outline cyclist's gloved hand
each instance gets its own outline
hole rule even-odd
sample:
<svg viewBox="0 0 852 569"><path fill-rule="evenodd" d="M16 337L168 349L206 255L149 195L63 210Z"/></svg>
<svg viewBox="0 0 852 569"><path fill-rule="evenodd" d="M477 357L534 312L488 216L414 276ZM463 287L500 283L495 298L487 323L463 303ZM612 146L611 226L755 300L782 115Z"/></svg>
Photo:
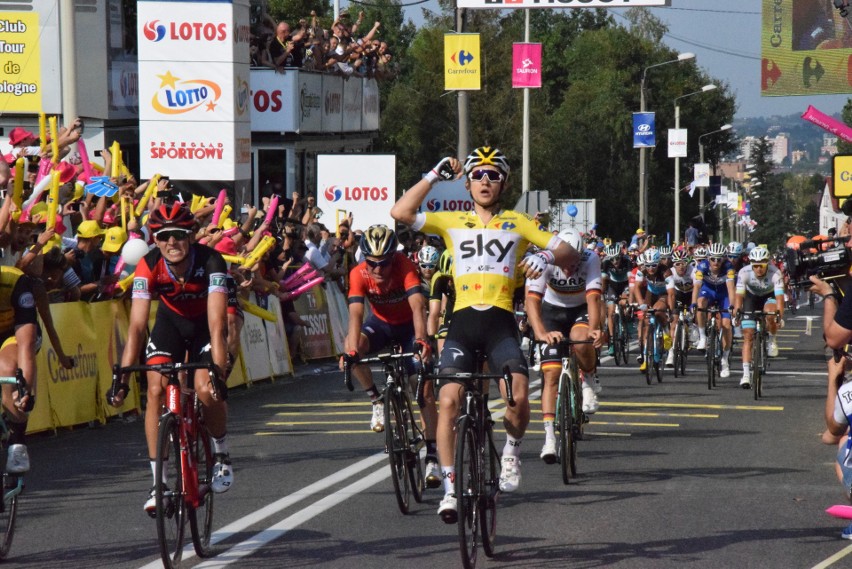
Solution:
<svg viewBox="0 0 852 569"><path fill-rule="evenodd" d="M696 303L692 303L691 305L690 303L689 309L690 311L695 312L696 308L697 308L697 304Z"/></svg>
<svg viewBox="0 0 852 569"><path fill-rule="evenodd" d="M457 175L457 171L453 162L458 162L454 158L446 157L439 162L426 176L426 178L430 183L434 183L438 181L451 181L455 179Z"/></svg>
<svg viewBox="0 0 852 569"><path fill-rule="evenodd" d="M547 250L543 250L524 258L519 265L525 272L525 276L528 278L536 278L544 272L549 264L552 264L555 259L553 253Z"/></svg>

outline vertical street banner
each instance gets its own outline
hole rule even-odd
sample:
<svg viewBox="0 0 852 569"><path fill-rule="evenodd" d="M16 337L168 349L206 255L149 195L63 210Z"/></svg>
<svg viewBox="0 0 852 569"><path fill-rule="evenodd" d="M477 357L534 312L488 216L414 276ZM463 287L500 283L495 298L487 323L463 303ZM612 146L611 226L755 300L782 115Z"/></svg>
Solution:
<svg viewBox="0 0 852 569"><path fill-rule="evenodd" d="M633 112L633 148L656 147L655 132L655 113L651 112Z"/></svg>
<svg viewBox="0 0 852 569"><path fill-rule="evenodd" d="M481 62L480 39L479 34L469 33L449 33L444 35L444 57L445 79L445 90L481 90Z"/></svg>
<svg viewBox="0 0 852 569"><path fill-rule="evenodd" d="M42 111L41 84L41 61L39 35L39 16L37 12L0 12L0 116L4 113L38 113Z"/></svg>
<svg viewBox="0 0 852 569"><path fill-rule="evenodd" d="M687 157L687 129L668 129L668 158L683 158Z"/></svg>
<svg viewBox="0 0 852 569"><path fill-rule="evenodd" d="M710 183L710 167L709 163L696 163L694 166L694 183L696 187L709 187Z"/></svg>
<svg viewBox="0 0 852 569"><path fill-rule="evenodd" d="M513 47L512 84L513 88L541 88L542 84L542 43L513 43Z"/></svg>
<svg viewBox="0 0 852 569"><path fill-rule="evenodd" d="M812 0L762 0L761 49L761 96L809 95L849 93L852 86L852 27L830 1Z"/></svg>
<svg viewBox="0 0 852 569"><path fill-rule="evenodd" d="M170 1L140 0L138 4L139 125L141 175L145 179L157 173L168 175L174 180L236 181L250 179L250 171L249 45L250 35L248 0L216 1Z"/></svg>

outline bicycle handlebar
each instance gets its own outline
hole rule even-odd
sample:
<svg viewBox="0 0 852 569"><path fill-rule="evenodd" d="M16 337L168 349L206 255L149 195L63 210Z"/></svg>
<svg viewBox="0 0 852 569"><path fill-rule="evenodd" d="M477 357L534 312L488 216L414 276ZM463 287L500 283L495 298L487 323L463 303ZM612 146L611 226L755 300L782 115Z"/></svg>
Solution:
<svg viewBox="0 0 852 569"><path fill-rule="evenodd" d="M18 394L18 401L23 400L29 393L27 389L26 382L21 368L17 368L14 376L4 376L0 377L0 384L8 384L16 386Z"/></svg>
<svg viewBox="0 0 852 569"><path fill-rule="evenodd" d="M118 363L113 366L112 384L106 395L107 402L112 405L115 397L121 392L125 398L129 393L130 389L129 383L121 382L122 375L137 372L147 372L152 371L171 378L181 371L192 371L206 368L210 377L214 398L219 399L220 391L218 384L220 380L214 364L210 363L198 362L185 363L181 362L165 362L160 364L142 365L136 365L121 367Z"/></svg>
<svg viewBox="0 0 852 569"><path fill-rule="evenodd" d="M423 389L425 381L446 380L460 381L469 386L473 381L494 379L503 381L506 387L506 400L509 407L514 407L516 403L513 396L512 383L512 376L509 366L504 366L502 374L491 374L473 373L465 372L453 374L427 374L423 373L421 365L421 370L418 374L416 399L419 406L423 407L424 403Z"/></svg>
<svg viewBox="0 0 852 569"><path fill-rule="evenodd" d="M341 354L343 361L344 384L350 392L355 390L351 380L351 370L352 366L358 364L381 363L387 365L394 361L406 358L421 356L418 350L417 352L405 352L407 353L395 352L381 353L368 358L362 358L355 352Z"/></svg>

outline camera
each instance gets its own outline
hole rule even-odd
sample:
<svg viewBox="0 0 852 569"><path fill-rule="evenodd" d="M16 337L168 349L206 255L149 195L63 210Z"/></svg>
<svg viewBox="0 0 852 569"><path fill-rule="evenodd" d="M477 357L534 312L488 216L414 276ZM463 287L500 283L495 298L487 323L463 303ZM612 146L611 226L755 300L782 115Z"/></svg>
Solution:
<svg viewBox="0 0 852 569"><path fill-rule="evenodd" d="M810 286L809 276L815 275L824 280L847 275L850 268L850 255L844 244L847 238L828 238L830 239L810 240L801 242L798 249L787 248L785 254L786 267L791 279L791 286Z"/></svg>

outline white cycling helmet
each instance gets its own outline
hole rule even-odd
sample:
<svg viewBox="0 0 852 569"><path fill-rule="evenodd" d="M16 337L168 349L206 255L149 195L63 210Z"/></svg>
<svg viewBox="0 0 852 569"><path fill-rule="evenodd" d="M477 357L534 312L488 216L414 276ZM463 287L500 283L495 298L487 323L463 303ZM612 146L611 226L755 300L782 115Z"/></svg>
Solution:
<svg viewBox="0 0 852 569"><path fill-rule="evenodd" d="M707 256L707 251L705 247L699 247L694 250L694 259L699 261L705 259Z"/></svg>
<svg viewBox="0 0 852 569"><path fill-rule="evenodd" d="M721 243L712 243L708 249L707 254L710 257L721 257L725 256L726 250L725 245Z"/></svg>
<svg viewBox="0 0 852 569"><path fill-rule="evenodd" d="M611 245L605 248L605 259L613 259L619 257L620 253L620 247L616 245Z"/></svg>
<svg viewBox="0 0 852 569"><path fill-rule="evenodd" d="M730 242L726 249L726 254L730 257L738 257L742 255L743 251L743 247L741 243L737 242Z"/></svg>
<svg viewBox="0 0 852 569"><path fill-rule="evenodd" d="M659 248L659 252L661 259L668 259L672 257L673 248L670 246L662 246Z"/></svg>
<svg viewBox="0 0 852 569"><path fill-rule="evenodd" d="M437 265L440 257L440 253L434 246L426 245L419 250L417 256L418 262L421 266L426 264L428 268L435 268Z"/></svg>
<svg viewBox="0 0 852 569"><path fill-rule="evenodd" d="M582 247L582 236L580 232L576 229L572 228L568 228L559 232L558 237L573 247L575 250L580 251Z"/></svg>
<svg viewBox="0 0 852 569"><path fill-rule="evenodd" d="M659 264L661 257L660 252L656 249L650 249L646 251L642 255L645 265L651 265L655 266Z"/></svg>
<svg viewBox="0 0 852 569"><path fill-rule="evenodd" d="M750 251L749 255L749 259L751 263L761 263L768 262L770 256L769 252L766 248L762 247L755 247Z"/></svg>

